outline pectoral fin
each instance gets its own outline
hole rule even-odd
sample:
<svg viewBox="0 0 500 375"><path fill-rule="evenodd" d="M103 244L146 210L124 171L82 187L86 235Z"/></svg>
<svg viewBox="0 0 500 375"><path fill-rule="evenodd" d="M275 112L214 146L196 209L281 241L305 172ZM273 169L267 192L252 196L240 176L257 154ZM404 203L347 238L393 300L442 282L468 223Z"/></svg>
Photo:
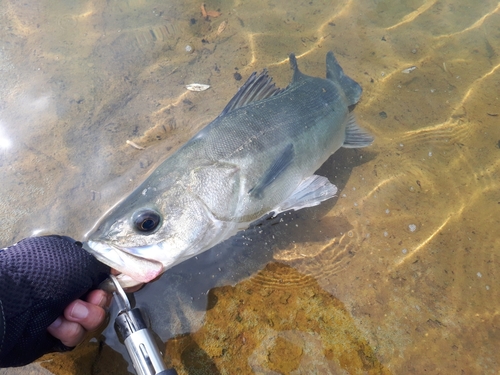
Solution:
<svg viewBox="0 0 500 375"><path fill-rule="evenodd" d="M313 175L303 181L294 191L290 197L273 210L275 214L293 209L294 210L298 210L302 208L315 206L328 199L334 197L337 192L337 187L331 183L326 177L315 175Z"/></svg>
<svg viewBox="0 0 500 375"><path fill-rule="evenodd" d="M293 144L288 144L280 155L264 174L257 184L248 192L252 197L260 198L265 188L269 186L290 164L294 157L294 149Z"/></svg>

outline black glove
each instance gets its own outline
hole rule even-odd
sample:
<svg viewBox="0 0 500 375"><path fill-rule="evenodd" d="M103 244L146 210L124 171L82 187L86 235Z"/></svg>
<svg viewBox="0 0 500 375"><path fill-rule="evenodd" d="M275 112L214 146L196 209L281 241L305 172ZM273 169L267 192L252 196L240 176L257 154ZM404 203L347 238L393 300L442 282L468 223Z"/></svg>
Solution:
<svg viewBox="0 0 500 375"><path fill-rule="evenodd" d="M0 367L24 366L48 352L71 350L47 332L47 327L60 316L67 305L94 289L109 275L110 269L81 248L81 244L67 237L53 236L26 238L12 246L0 251Z"/></svg>

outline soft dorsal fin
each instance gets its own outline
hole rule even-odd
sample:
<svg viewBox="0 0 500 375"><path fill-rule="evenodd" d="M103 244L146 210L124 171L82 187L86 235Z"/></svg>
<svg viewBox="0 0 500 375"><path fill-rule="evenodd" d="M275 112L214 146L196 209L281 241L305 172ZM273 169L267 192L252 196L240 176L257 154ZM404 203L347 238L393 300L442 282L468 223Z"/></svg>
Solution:
<svg viewBox="0 0 500 375"><path fill-rule="evenodd" d="M219 116L224 115L237 108L239 108L249 104L249 103L265 99L280 93L283 89L276 87L265 68L259 75L254 71L245 83L228 103Z"/></svg>
<svg viewBox="0 0 500 375"><path fill-rule="evenodd" d="M294 72L292 80L292 84L300 81L305 78L307 78L307 76L305 75L299 70L298 65L295 54L292 52L289 56L289 60L291 68Z"/></svg>

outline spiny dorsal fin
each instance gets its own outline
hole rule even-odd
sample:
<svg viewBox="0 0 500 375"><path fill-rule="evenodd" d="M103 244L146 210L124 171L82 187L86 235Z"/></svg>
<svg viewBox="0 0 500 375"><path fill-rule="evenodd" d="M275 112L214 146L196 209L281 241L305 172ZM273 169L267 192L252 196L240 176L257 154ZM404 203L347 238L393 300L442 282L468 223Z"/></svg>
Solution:
<svg viewBox="0 0 500 375"><path fill-rule="evenodd" d="M225 107L219 116L224 115L237 108L239 108L249 104L249 103L265 99L275 95L279 93L283 90L275 86L271 77L269 77L266 68L259 74L254 72Z"/></svg>

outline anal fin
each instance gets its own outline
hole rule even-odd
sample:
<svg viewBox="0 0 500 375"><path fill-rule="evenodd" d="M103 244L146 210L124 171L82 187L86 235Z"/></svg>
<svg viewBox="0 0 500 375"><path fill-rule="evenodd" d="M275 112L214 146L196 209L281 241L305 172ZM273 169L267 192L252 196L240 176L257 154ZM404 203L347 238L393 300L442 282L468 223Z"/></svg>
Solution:
<svg viewBox="0 0 500 375"><path fill-rule="evenodd" d="M337 187L330 182L326 177L315 175L313 175L302 181L300 185L293 192L290 197L273 210L275 215L281 212L287 211L292 209L297 210L307 207L310 207L318 205L322 202L335 196L337 192Z"/></svg>

